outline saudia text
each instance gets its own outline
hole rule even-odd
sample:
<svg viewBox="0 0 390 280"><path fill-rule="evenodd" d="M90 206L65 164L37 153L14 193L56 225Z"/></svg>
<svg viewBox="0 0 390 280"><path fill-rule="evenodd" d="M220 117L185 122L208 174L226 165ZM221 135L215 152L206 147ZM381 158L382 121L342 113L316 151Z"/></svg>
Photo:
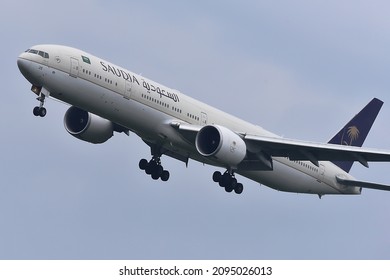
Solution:
<svg viewBox="0 0 390 280"><path fill-rule="evenodd" d="M110 73L118 77L122 77L124 80L132 82L141 85L141 84L135 76L129 73L128 73L122 69L115 67L105 63L105 62L101 61L100 63L102 67L103 71ZM179 98L177 94L169 92L142 79L142 86L146 89L148 93L153 92L157 93L160 97L160 98L164 96L171 99L175 102L179 102Z"/></svg>

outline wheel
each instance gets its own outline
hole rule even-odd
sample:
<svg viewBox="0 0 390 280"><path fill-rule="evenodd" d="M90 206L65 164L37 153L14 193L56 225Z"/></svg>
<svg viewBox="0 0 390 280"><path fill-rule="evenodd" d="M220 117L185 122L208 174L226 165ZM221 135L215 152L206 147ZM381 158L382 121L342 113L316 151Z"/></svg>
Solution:
<svg viewBox="0 0 390 280"><path fill-rule="evenodd" d="M229 193L233 191L233 189L230 185L225 187L225 191Z"/></svg>
<svg viewBox="0 0 390 280"><path fill-rule="evenodd" d="M213 174L213 181L216 182L220 182L222 176L221 172L217 171L216 170Z"/></svg>
<svg viewBox="0 0 390 280"><path fill-rule="evenodd" d="M153 172L155 165L153 162L148 162L147 166L145 168L145 173L149 175L151 175Z"/></svg>
<svg viewBox="0 0 390 280"><path fill-rule="evenodd" d="M235 186L234 190L236 194L241 194L243 191L243 184L241 183L237 183L236 188Z"/></svg>
<svg viewBox="0 0 390 280"><path fill-rule="evenodd" d="M164 169L161 175L161 180L165 182L165 181L169 181L168 180L170 176L170 175L169 171L165 170Z"/></svg>
<svg viewBox="0 0 390 280"><path fill-rule="evenodd" d="M139 167L141 170L145 170L148 165L148 161L145 159L141 159L139 163Z"/></svg>
<svg viewBox="0 0 390 280"><path fill-rule="evenodd" d="M163 172L163 169L161 165L158 165L154 167L152 171L151 175L154 180L156 180L160 178Z"/></svg>
<svg viewBox="0 0 390 280"><path fill-rule="evenodd" d="M151 174L152 179L154 180L158 180L160 177L160 175L158 173L154 172Z"/></svg>
<svg viewBox="0 0 390 280"><path fill-rule="evenodd" d="M39 110L39 116L41 117L45 117L47 112L46 108L42 107L40 107Z"/></svg>
<svg viewBox="0 0 390 280"><path fill-rule="evenodd" d="M160 165L156 165L154 169L154 172L152 172L157 174L155 175L158 175L159 178L162 174L163 172L164 171L162 166Z"/></svg>
<svg viewBox="0 0 390 280"><path fill-rule="evenodd" d="M39 109L40 109L37 105L35 108L34 106L33 112L34 116L39 116Z"/></svg>
<svg viewBox="0 0 390 280"><path fill-rule="evenodd" d="M237 185L237 179L233 177L233 179L232 177L230 181L230 185L234 190Z"/></svg>
<svg viewBox="0 0 390 280"><path fill-rule="evenodd" d="M221 178L220 181L224 187L229 186L230 184L231 179L231 175L227 173L224 173Z"/></svg>

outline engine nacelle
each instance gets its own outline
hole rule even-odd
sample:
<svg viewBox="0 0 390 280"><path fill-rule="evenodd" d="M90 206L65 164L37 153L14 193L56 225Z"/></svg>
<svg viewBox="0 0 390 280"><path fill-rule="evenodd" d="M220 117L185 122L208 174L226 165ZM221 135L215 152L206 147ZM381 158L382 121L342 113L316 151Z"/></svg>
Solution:
<svg viewBox="0 0 390 280"><path fill-rule="evenodd" d="M64 117L64 125L66 130L73 136L77 138L91 143L98 144L103 143L113 136L114 126L112 122L108 120L73 106L67 110L67 111Z"/></svg>
<svg viewBox="0 0 390 280"><path fill-rule="evenodd" d="M197 150L202 156L209 157L214 157L223 165L231 167L235 167L245 158L246 154L246 145L242 138L232 131L225 127L217 125L209 125L202 128L197 134L195 142Z"/></svg>

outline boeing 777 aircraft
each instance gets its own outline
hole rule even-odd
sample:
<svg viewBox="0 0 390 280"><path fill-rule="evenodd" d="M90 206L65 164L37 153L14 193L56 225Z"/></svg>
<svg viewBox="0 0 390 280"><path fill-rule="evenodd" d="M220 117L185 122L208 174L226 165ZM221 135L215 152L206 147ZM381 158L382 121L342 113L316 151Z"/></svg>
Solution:
<svg viewBox="0 0 390 280"><path fill-rule="evenodd" d="M383 103L375 98L370 102L327 143L316 143L282 138L258 126L245 121L189 97L176 90L167 87L78 49L57 45L37 45L28 49L18 57L17 64L22 74L32 85L31 89L38 97L39 105L33 109L34 115L44 117L47 113L44 103L46 98L51 97L65 102L71 105L64 117L64 128L72 135L82 140L92 143L103 143L113 136L114 132L135 133L150 147L152 157L149 161L145 159L140 159L139 168L156 180L168 181L170 173L163 168L161 161L162 155L170 156L187 164L190 159L226 169L224 174L216 170L211 178L228 192L242 193L243 185L238 182L235 175L239 174L277 190L288 192L316 194L320 196L327 194L360 194L363 188L390 190L390 186L356 180L349 174L353 162L357 161L367 167L370 161L390 161L390 151L361 148L364 141Z"/></svg>

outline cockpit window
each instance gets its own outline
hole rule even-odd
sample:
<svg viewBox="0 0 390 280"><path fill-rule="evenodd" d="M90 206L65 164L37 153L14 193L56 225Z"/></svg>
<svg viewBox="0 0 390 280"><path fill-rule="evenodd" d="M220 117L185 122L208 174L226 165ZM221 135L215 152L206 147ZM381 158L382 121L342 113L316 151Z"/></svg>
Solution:
<svg viewBox="0 0 390 280"><path fill-rule="evenodd" d="M46 52L36 50L32 49L27 49L25 52L36 54L40 55L41 57L49 59L47 58L49 58L49 54Z"/></svg>

